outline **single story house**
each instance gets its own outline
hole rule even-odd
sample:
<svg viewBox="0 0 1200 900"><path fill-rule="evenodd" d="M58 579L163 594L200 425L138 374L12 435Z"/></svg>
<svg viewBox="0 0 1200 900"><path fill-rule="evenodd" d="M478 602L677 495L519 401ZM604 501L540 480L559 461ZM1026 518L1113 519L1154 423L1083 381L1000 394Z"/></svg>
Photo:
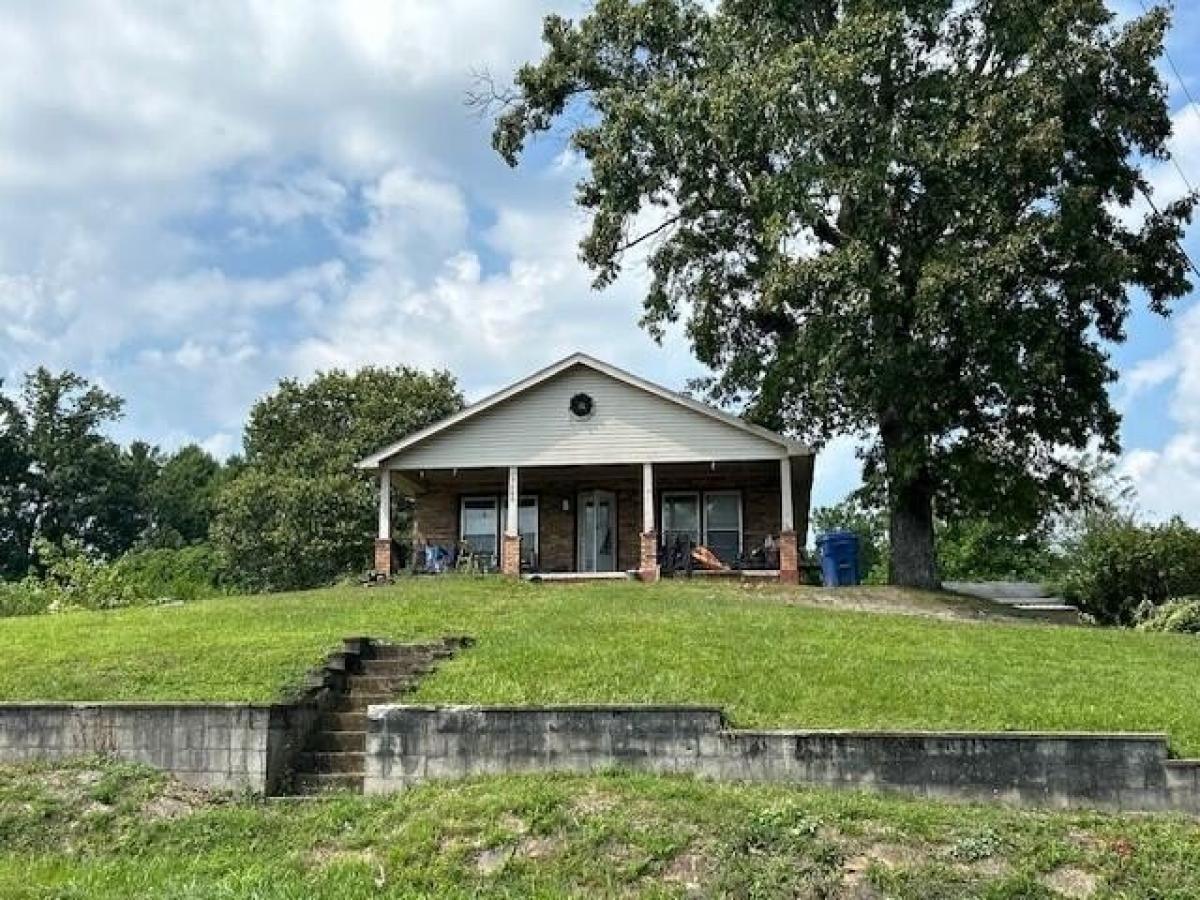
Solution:
<svg viewBox="0 0 1200 900"><path fill-rule="evenodd" d="M638 577L656 580L667 557L702 546L729 568L794 582L799 577L798 537L806 533L814 457L808 447L578 352L360 461L357 467L376 473L380 483L376 570L393 573L398 556L391 523L391 495L399 490L412 499L411 533L402 536L419 548L435 547L489 561L504 574L550 577Z"/></svg>

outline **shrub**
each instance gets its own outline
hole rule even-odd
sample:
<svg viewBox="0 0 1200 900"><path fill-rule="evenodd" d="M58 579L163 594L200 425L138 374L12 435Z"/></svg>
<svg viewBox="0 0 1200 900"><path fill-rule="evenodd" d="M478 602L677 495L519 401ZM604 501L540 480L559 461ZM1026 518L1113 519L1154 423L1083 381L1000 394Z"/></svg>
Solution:
<svg viewBox="0 0 1200 900"><path fill-rule="evenodd" d="M1069 548L1065 573L1059 585L1064 596L1102 624L1132 625L1173 599L1200 594L1200 533L1177 518L1163 525L1144 525L1126 517L1094 517L1086 523L1082 533Z"/></svg>
<svg viewBox="0 0 1200 900"><path fill-rule="evenodd" d="M43 540L36 543L36 554L45 571L41 586L52 597L48 608L51 612L74 608L91 609L111 609L148 603L152 596L142 585L124 576L118 565L89 555L75 542L69 541L62 547Z"/></svg>
<svg viewBox="0 0 1200 900"><path fill-rule="evenodd" d="M189 602L213 592L217 587L221 569L219 556L211 547L200 545L179 549L160 549L131 552L111 562L90 556L76 544L68 542L64 549L42 540L35 550L46 575L40 579L30 576L19 582L0 583L0 617L58 612L73 609L99 610L177 601Z"/></svg>
<svg viewBox="0 0 1200 900"><path fill-rule="evenodd" d="M1196 634L1200 635L1200 597L1193 597L1170 602L1158 608L1138 626L1140 630L1151 631Z"/></svg>
<svg viewBox="0 0 1200 900"><path fill-rule="evenodd" d="M176 549L166 548L140 550L128 553L114 563L123 581L137 586L140 594L158 601L173 601L190 602L213 593L220 585L223 568L220 555L209 545L200 544Z"/></svg>
<svg viewBox="0 0 1200 900"><path fill-rule="evenodd" d="M0 618L7 617L41 614L49 611L54 598L40 581L31 576L16 582L0 582Z"/></svg>
<svg viewBox="0 0 1200 900"><path fill-rule="evenodd" d="M360 477L346 473L313 476L303 473L272 472L250 467L224 489L218 499L218 515L213 528L213 541L227 562L231 582L247 590L260 591L298 589L333 583L341 577L365 571L375 532L375 504L372 485Z"/></svg>

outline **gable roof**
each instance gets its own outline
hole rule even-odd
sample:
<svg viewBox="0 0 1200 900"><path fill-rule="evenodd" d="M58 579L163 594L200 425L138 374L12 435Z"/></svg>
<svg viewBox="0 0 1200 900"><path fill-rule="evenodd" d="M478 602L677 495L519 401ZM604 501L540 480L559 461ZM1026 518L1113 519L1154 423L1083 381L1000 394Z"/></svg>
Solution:
<svg viewBox="0 0 1200 900"><path fill-rule="evenodd" d="M385 447L356 463L356 469L378 469L390 458L438 434L522 394L539 385L576 366L582 366L603 374L625 384L775 444L786 450L789 455L811 455L813 451L805 445L644 379L581 352L577 352L538 371L389 446Z"/></svg>

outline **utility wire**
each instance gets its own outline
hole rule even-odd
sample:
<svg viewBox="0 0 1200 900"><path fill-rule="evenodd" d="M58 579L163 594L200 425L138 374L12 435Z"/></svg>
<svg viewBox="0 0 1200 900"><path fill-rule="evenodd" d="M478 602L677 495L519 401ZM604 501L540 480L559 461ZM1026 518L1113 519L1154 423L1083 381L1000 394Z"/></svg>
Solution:
<svg viewBox="0 0 1200 900"><path fill-rule="evenodd" d="M1200 277L1200 268L1192 258L1184 246L1182 241L1176 238L1174 242L1182 258L1193 273ZM1148 204L1155 215L1161 217L1161 211L1151 196L1149 191L1139 183L1136 188ZM1042 23L1027 12L1024 6L1014 7L1014 11L1020 10L1029 25L1039 29ZM1195 193L1178 163L1172 154L1172 161L1191 192ZM1062 82L1069 89L1076 90L1075 83L1072 79L1068 78ZM1115 138L1108 136L1115 150L1122 151ZM1148 13L1145 0L1140 0L1143 7Z"/></svg>
<svg viewBox="0 0 1200 900"><path fill-rule="evenodd" d="M1170 68L1174 74L1175 78L1194 113L1200 118L1200 107L1188 87L1180 69L1164 44L1164 55ZM1170 158L1174 166L1190 193L1196 193L1195 189L1173 153ZM1145 0L1140 0L1140 4L1145 12L1149 15L1150 9Z"/></svg>

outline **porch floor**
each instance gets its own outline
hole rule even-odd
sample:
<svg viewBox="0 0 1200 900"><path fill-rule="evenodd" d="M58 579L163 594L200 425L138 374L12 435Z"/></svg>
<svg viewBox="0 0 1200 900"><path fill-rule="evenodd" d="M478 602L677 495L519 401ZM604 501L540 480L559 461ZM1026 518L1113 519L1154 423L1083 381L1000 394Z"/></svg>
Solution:
<svg viewBox="0 0 1200 900"><path fill-rule="evenodd" d="M588 581L617 580L628 580L636 577L636 573L621 571L610 571L606 572L569 572L547 573L526 573L521 576L525 581L544 582L565 582Z"/></svg>
<svg viewBox="0 0 1200 900"><path fill-rule="evenodd" d="M638 578L637 571L615 571L613 572L569 572L547 573L523 573L522 580L534 582L575 582L629 580ZM741 569L713 570L696 569L691 572L691 577L710 578L737 578L759 580L779 580L780 572L776 569ZM686 575L680 574L675 576L665 575L663 577L690 577Z"/></svg>

